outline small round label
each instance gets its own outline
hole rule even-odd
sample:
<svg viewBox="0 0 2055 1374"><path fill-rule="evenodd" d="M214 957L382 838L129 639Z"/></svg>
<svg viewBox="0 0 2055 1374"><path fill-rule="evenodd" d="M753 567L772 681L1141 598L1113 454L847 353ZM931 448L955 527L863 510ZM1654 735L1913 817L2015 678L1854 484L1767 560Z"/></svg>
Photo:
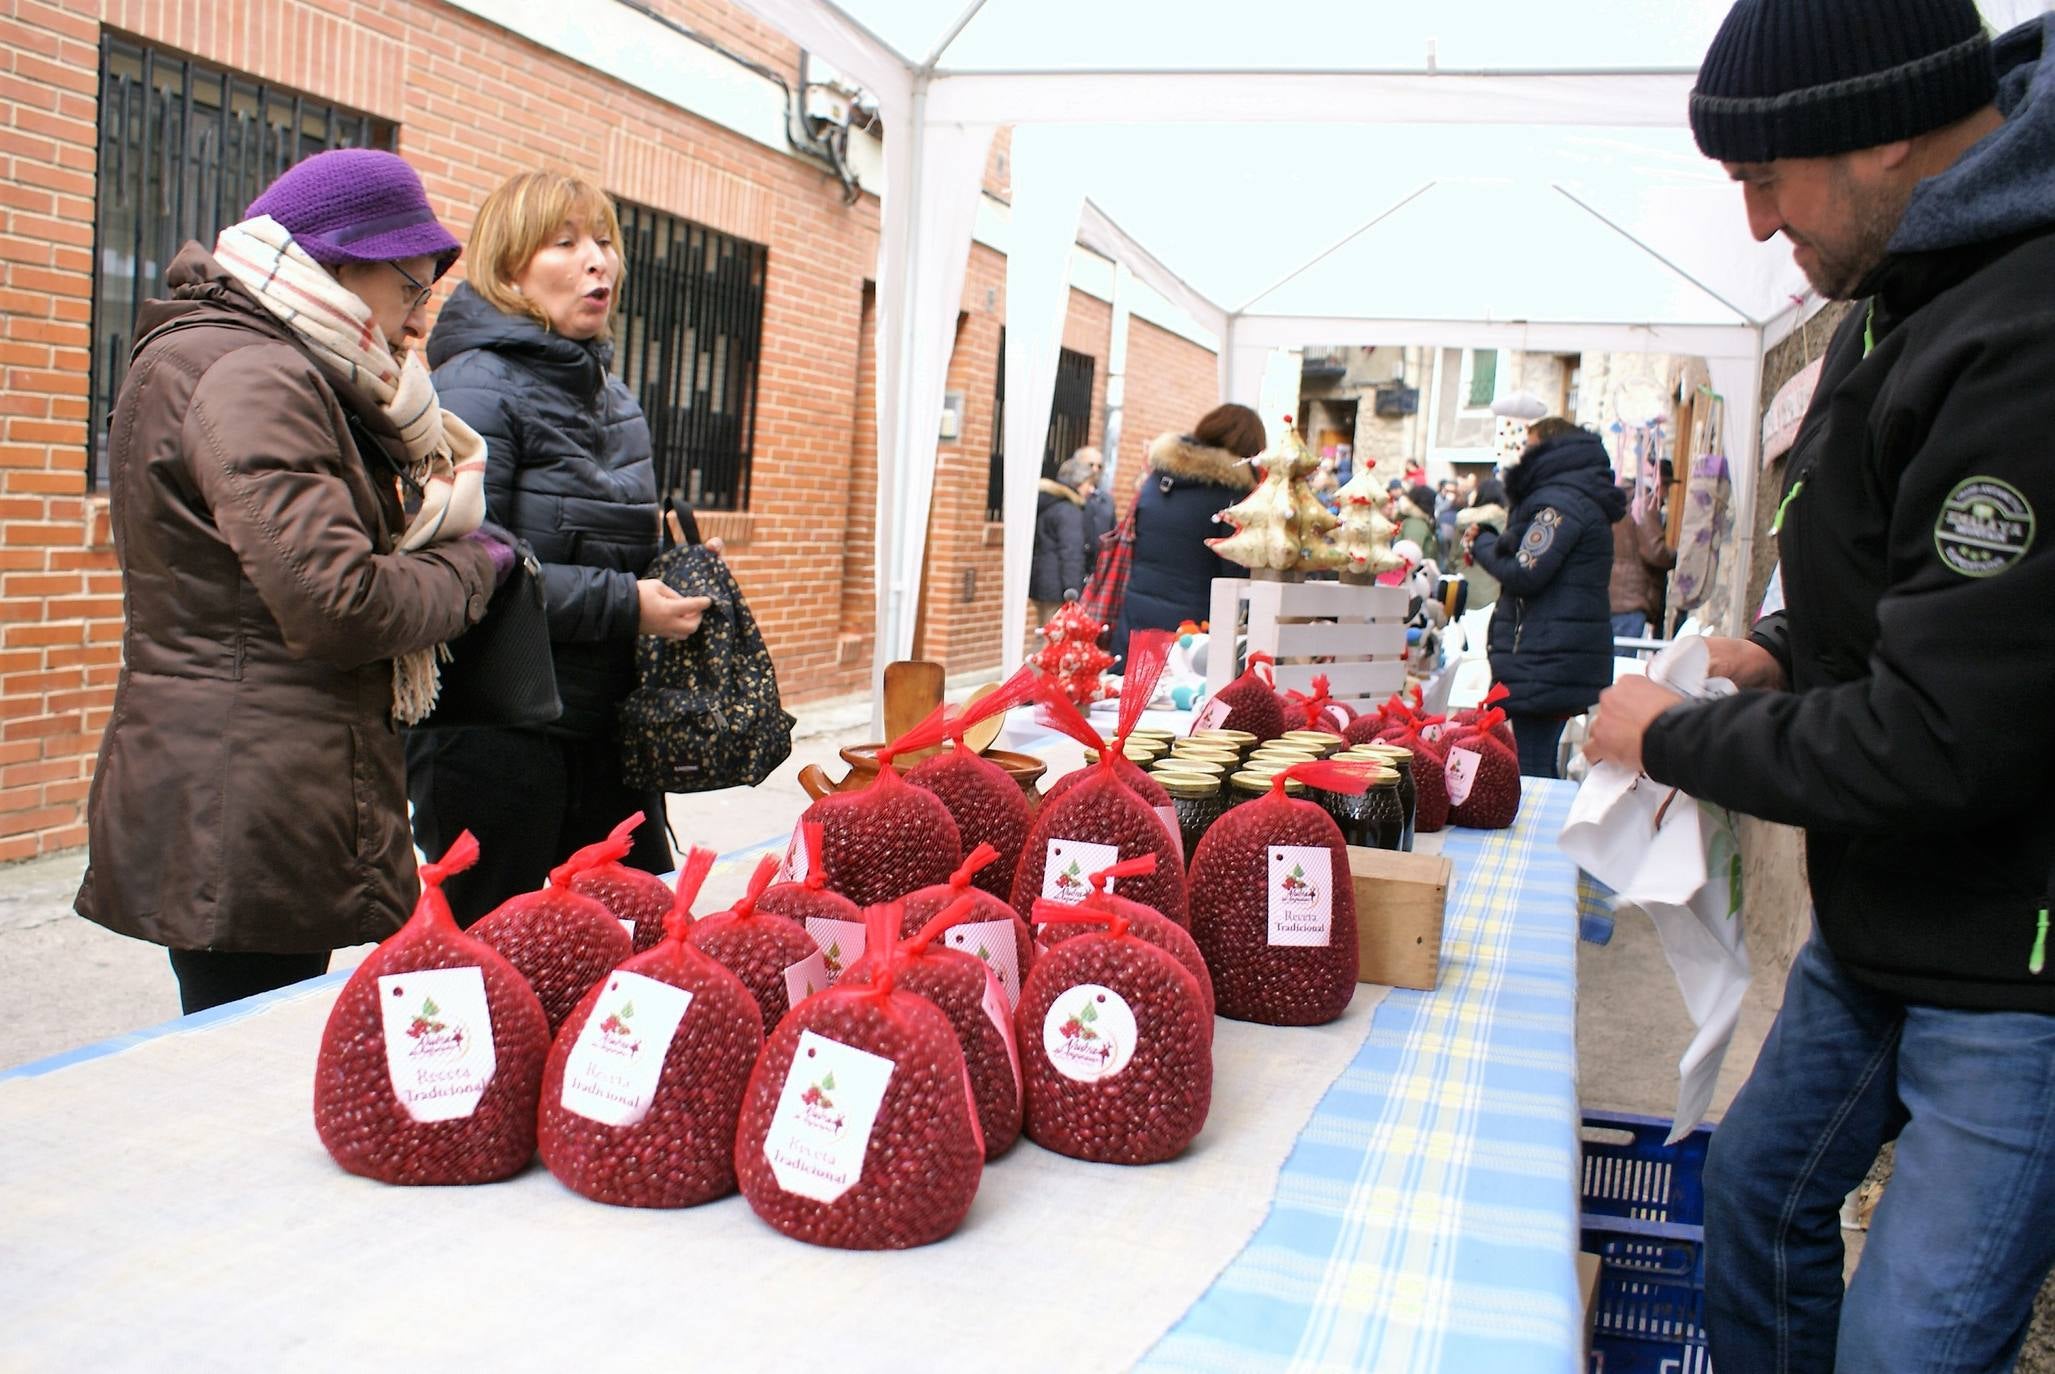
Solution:
<svg viewBox="0 0 2055 1374"><path fill-rule="evenodd" d="M1090 1083L1113 1077L1125 1069L1135 1050L1136 1026L1132 1010L1119 993L1100 985L1083 983L1067 990L1052 1003L1044 1021L1043 1042L1045 1053L1056 1070L1073 1080Z"/></svg>
<svg viewBox="0 0 2055 1374"><path fill-rule="evenodd" d="M1935 546L1943 565L1963 576L1981 578L1999 574L2014 565L2031 548L2036 532L2036 515L2024 495L2008 483L1989 477L1973 477L1957 485L1944 503L1935 527Z"/></svg>

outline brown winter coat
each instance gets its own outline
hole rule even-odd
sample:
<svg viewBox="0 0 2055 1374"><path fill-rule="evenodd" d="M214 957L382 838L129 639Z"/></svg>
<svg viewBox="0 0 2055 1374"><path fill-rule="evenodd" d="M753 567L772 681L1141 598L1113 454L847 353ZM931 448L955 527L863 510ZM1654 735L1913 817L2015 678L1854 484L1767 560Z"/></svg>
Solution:
<svg viewBox="0 0 2055 1374"><path fill-rule="evenodd" d="M310 953L384 937L407 915L417 890L399 736L391 719L393 656L450 639L481 615L493 581L484 547L463 540L407 556L391 552L403 519L393 475L381 455L358 453L345 414L399 453L398 436L374 401L331 375L197 244L188 244L167 274L174 298L144 306L132 365L112 417L109 442L111 521L125 597L124 661L90 793L91 860L75 904L79 913L111 930L177 948Z"/></svg>
<svg viewBox="0 0 2055 1374"><path fill-rule="evenodd" d="M1629 514L1613 524L1614 557L1608 587L1611 614L1637 613L1653 622L1662 603L1662 590L1667 572L1676 565L1676 553L1667 547L1661 512L1652 505L1638 521L1630 505Z"/></svg>

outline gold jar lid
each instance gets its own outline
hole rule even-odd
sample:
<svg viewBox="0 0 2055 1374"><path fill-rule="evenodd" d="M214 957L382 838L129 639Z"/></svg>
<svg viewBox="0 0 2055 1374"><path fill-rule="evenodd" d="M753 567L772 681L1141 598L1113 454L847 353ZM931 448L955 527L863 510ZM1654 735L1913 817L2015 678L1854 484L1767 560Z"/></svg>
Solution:
<svg viewBox="0 0 2055 1374"><path fill-rule="evenodd" d="M1142 739L1161 742L1166 748L1179 737L1172 731L1159 727L1137 726L1130 733L1129 739Z"/></svg>
<svg viewBox="0 0 2055 1374"><path fill-rule="evenodd" d="M1272 788L1278 769L1246 769L1233 775L1228 781L1235 791L1255 794L1267 792ZM1285 790L1287 794L1296 795L1304 792L1304 785L1294 779L1286 779Z"/></svg>
<svg viewBox="0 0 2055 1374"><path fill-rule="evenodd" d="M1122 749L1123 756L1131 762L1144 766L1156 760L1157 754L1143 747L1137 746L1131 742ZM1087 747L1082 752L1087 763L1098 763L1100 756L1100 750Z"/></svg>
<svg viewBox="0 0 2055 1374"><path fill-rule="evenodd" d="M1200 800L1217 797L1220 793L1222 780L1218 777L1187 773L1163 772L1155 775L1156 779L1168 794L1174 798Z"/></svg>
<svg viewBox="0 0 2055 1374"><path fill-rule="evenodd" d="M1152 774L1185 772L1220 778L1239 769L1239 762L1231 759L1224 761L1186 756L1173 756L1157 760L1148 768Z"/></svg>
<svg viewBox="0 0 2055 1374"><path fill-rule="evenodd" d="M1240 748L1249 748L1260 742L1259 737L1250 732L1225 728L1217 728L1209 730L1194 732L1186 738L1196 739L1213 738L1228 741Z"/></svg>
<svg viewBox="0 0 2055 1374"><path fill-rule="evenodd" d="M1180 741L1170 746L1170 757L1196 756L1210 758L1223 758L1237 761L1243 757L1242 752L1222 742L1206 741Z"/></svg>
<svg viewBox="0 0 2055 1374"><path fill-rule="evenodd" d="M1382 757L1388 759L1410 761L1413 757L1412 751L1406 747L1382 741L1373 741L1353 748L1349 752L1354 755Z"/></svg>
<svg viewBox="0 0 2055 1374"><path fill-rule="evenodd" d="M1164 757L1158 761L1172 766L1188 762L1220 765L1225 772L1237 771L1243 764L1242 758L1237 754L1215 751L1191 751L1181 754L1173 754Z"/></svg>
<svg viewBox="0 0 2055 1374"><path fill-rule="evenodd" d="M1342 737L1331 732L1311 730L1293 730L1285 733L1280 739L1314 748L1324 753L1336 752L1346 746Z"/></svg>
<svg viewBox="0 0 2055 1374"><path fill-rule="evenodd" d="M1259 760L1281 760L1289 762L1310 762L1319 760L1324 756L1317 751L1298 745L1272 743L1259 748L1248 756L1251 764Z"/></svg>

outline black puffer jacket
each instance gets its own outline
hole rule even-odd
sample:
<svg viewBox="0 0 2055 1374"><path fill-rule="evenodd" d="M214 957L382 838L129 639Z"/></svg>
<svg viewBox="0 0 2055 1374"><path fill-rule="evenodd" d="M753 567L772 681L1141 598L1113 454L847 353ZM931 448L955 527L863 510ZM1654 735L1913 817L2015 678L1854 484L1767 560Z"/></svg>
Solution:
<svg viewBox="0 0 2055 1374"><path fill-rule="evenodd" d="M615 707L634 685L633 651L639 616L638 579L658 551L658 511L650 430L632 393L610 371L611 345L565 339L526 317L500 312L465 283L446 301L426 346L441 404L476 428L488 443L487 514L532 544L541 562L564 716L549 729L556 734L599 735L612 730Z"/></svg>
<svg viewBox="0 0 2055 1374"><path fill-rule="evenodd" d="M1083 495L1054 479L1040 481L1029 593L1033 599L1045 602L1061 602L1068 593L1082 594L1088 567L1086 535L1088 518Z"/></svg>
<svg viewBox="0 0 2055 1374"><path fill-rule="evenodd" d="M1625 514L1626 502L1613 480L1609 457L1597 435L1582 431L1545 440L1529 448L1504 480L1513 507L1504 533L1482 529L1471 551L1475 562L1500 582L1501 594L1489 628L1489 658L1494 678L1509 689L1508 714L1564 718L1588 709L1613 679L1609 587L1613 555L1612 524Z"/></svg>

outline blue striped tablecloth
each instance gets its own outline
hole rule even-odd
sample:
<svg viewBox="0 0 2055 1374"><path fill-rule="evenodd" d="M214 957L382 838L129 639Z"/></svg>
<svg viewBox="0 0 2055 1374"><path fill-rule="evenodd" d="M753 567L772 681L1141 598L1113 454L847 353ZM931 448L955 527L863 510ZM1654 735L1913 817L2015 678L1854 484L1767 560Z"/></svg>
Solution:
<svg viewBox="0 0 2055 1374"><path fill-rule="evenodd" d="M1446 917L1440 987L1431 993L1395 989L1380 1007L1361 1051L1314 1112L1279 1178L1271 1213L1245 1249L1138 1366L1153 1371L1357 1370L1507 1374L1580 1368L1583 1326L1575 1269L1579 1215L1575 1019L1577 911L1574 868L1555 846L1575 786L1530 780L1519 821L1511 832L1450 831L1443 850L1455 864Z"/></svg>
<svg viewBox="0 0 2055 1374"><path fill-rule="evenodd" d="M1519 823L1509 832L1450 831L1443 850L1455 863L1445 923L1440 986L1433 993L1394 990L1379 1008L1364 1044L1309 1119L1277 1181L1270 1213L1248 1243L1138 1365L1152 1371L1378 1370L1498 1374L1575 1370L1581 1365L1582 1321L1574 1268L1579 1208L1574 1026L1577 907L1574 869L1554 845L1575 788L1532 781ZM162 1038L199 1034L348 977L339 970L322 979L0 1073L0 1079L33 1077ZM785 841L782 834L721 857L739 871Z"/></svg>

